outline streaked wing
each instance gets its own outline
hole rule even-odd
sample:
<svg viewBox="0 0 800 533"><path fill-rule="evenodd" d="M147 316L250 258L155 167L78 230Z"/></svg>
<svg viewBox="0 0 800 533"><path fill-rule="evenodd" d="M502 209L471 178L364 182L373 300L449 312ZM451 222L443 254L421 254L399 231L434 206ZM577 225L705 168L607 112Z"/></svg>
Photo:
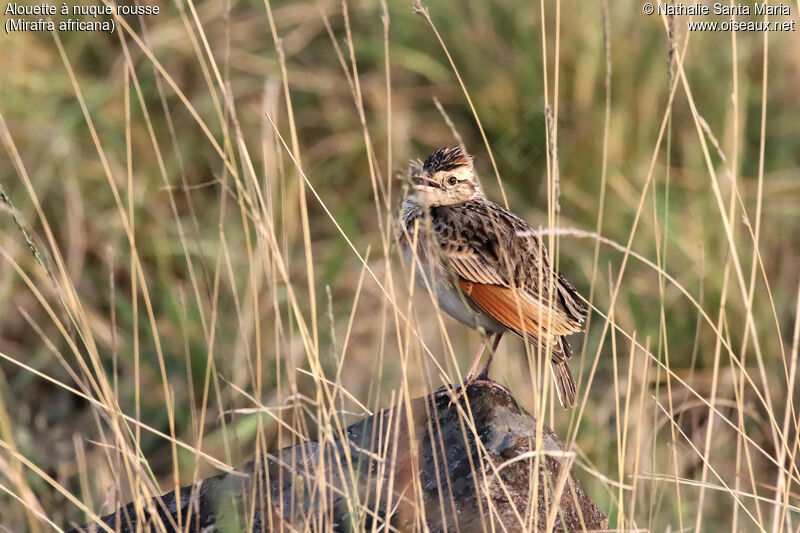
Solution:
<svg viewBox="0 0 800 533"><path fill-rule="evenodd" d="M432 209L433 229L443 257L458 277L477 283L493 284L510 287L514 285L508 267L517 261L515 248L503 245L508 244L514 233L509 220L502 216L511 213L503 212L496 212L489 207L493 204L483 201L472 201L461 205Z"/></svg>
<svg viewBox="0 0 800 533"><path fill-rule="evenodd" d="M550 335L565 335L581 330L585 310L575 289L560 275L552 271L546 251L533 230L517 216L494 204L483 201L468 203L460 208L439 209L434 213L433 228L444 258L462 289L481 308L513 331L544 338ZM551 304L549 276L553 276L552 285L556 290Z"/></svg>
<svg viewBox="0 0 800 533"><path fill-rule="evenodd" d="M483 258L479 254L476 249L468 245L464 244L456 247L442 247L446 259L456 275L460 278L477 283L501 285L505 286L506 282L497 270Z"/></svg>

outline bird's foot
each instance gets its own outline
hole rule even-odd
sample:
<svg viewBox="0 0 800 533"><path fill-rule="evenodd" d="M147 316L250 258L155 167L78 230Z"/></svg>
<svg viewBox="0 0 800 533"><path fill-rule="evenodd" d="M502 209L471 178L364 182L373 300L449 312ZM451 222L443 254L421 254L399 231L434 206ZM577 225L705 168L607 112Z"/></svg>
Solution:
<svg viewBox="0 0 800 533"><path fill-rule="evenodd" d="M467 390L467 388L473 384L475 380L472 376L468 376L462 383L456 387L451 391L445 387L445 392L450 393L450 400L448 404L448 408L452 407L454 404L458 403L462 396L464 396Z"/></svg>
<svg viewBox="0 0 800 533"><path fill-rule="evenodd" d="M512 391L500 383L490 379L488 377L479 375L469 384L472 386L478 385L483 386L494 388L504 392L510 396Z"/></svg>
<svg viewBox="0 0 800 533"><path fill-rule="evenodd" d="M477 377L469 376L457 387L451 391L446 388L441 389L441 393L450 393L450 401L447 407L450 407L459 402L462 397L465 396L469 387L478 386L483 386L496 388L510 395L510 391L506 387L499 383L488 378L487 372L483 371Z"/></svg>

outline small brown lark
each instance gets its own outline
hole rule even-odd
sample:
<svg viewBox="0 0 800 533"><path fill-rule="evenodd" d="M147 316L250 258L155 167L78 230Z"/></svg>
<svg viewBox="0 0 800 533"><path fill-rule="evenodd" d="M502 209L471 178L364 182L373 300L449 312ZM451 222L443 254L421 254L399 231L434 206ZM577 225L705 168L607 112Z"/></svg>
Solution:
<svg viewBox="0 0 800 533"><path fill-rule="evenodd" d="M414 165L412 173L413 192L404 202L400 219L399 244L404 257L416 267L416 278L421 286L430 288L436 296L439 307L461 323L482 331L484 336L466 378L465 384L487 379L489 367L502 334L507 331L513 332L551 356L553 376L560 402L566 408L577 404L576 384L567 364L571 351L565 336L581 330L587 311L574 287L559 273L552 269L546 249L532 228L515 214L488 200L478 185L471 157L456 147L437 150L422 163ZM491 339L493 344L487 362L477 378L473 377L483 351Z"/></svg>

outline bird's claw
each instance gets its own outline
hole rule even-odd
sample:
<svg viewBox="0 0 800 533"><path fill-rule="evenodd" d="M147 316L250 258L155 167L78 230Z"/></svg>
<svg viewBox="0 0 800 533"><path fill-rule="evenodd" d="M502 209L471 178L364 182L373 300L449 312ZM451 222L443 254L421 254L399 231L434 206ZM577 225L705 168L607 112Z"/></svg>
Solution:
<svg viewBox="0 0 800 533"><path fill-rule="evenodd" d="M461 397L465 395L468 387L474 384L476 380L473 376L469 376L454 390L449 402L448 407L449 408L459 401Z"/></svg>
<svg viewBox="0 0 800 533"><path fill-rule="evenodd" d="M465 379L463 383L450 393L450 401L447 407L451 407L459 401L466 393L469 387L478 385L495 388L502 391L507 394L511 394L508 388L497 382L488 378L484 372L475 377L469 377Z"/></svg>

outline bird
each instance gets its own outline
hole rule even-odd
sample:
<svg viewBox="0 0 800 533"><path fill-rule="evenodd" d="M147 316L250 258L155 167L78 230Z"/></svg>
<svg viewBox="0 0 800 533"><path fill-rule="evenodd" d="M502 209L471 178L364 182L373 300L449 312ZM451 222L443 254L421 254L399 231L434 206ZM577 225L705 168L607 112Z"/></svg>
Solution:
<svg viewBox="0 0 800 533"><path fill-rule="evenodd" d="M551 356L552 374L560 403L565 409L577 404L576 383L567 363L572 353L566 337L581 330L588 311L578 292L563 275L553 269L546 248L536 232L519 216L487 199L478 182L472 157L458 146L437 149L422 162L412 160L408 194L402 205L398 223L398 246L405 260L415 266L415 280L424 288L429 287L440 308L459 322L482 332L482 339L465 380L463 389L474 382L488 380L489 368L502 335L510 331ZM476 378L475 372L483 353L491 341L491 347L486 364Z"/></svg>

